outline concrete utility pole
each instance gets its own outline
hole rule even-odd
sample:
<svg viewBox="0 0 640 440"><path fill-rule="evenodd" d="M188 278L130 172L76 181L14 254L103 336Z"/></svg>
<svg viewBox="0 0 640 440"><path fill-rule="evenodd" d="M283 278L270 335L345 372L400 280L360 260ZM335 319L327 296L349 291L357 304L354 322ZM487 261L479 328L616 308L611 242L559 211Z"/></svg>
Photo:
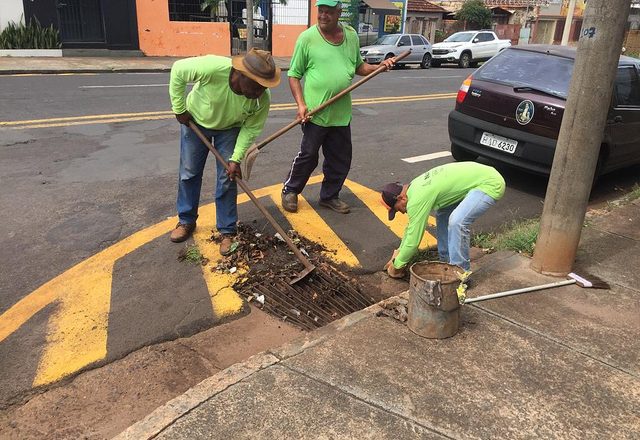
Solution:
<svg viewBox="0 0 640 440"><path fill-rule="evenodd" d="M570 0L566 14L566 18L562 36L561 45L566 46L568 43L574 13L576 0Z"/></svg>
<svg viewBox="0 0 640 440"><path fill-rule="evenodd" d="M578 44L574 68L546 195L539 233L531 266L537 272L561 276L571 271L576 255L588 200L596 167L618 62L621 51L626 23L630 8L630 0L588 0L587 7Z"/></svg>
<svg viewBox="0 0 640 440"><path fill-rule="evenodd" d="M246 0L247 20L247 52L251 50L254 46L254 25L253 21L254 11L254 7L253 0Z"/></svg>

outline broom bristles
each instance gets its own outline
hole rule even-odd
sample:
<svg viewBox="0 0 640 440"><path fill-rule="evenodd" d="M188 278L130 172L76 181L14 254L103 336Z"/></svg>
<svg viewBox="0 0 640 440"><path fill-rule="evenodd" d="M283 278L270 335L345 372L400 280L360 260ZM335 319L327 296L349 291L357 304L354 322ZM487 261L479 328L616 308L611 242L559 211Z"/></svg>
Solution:
<svg viewBox="0 0 640 440"><path fill-rule="evenodd" d="M589 275L581 276L574 273L571 273L567 275L577 283L580 287L587 288L606 289L610 289L610 285L605 281L600 278L596 277L597 276Z"/></svg>

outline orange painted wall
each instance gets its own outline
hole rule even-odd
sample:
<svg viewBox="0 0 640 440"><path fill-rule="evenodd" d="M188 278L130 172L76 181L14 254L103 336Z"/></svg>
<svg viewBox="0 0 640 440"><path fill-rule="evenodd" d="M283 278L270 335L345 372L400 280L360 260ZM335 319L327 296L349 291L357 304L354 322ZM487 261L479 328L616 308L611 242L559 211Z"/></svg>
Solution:
<svg viewBox="0 0 640 440"><path fill-rule="evenodd" d="M179 22L169 21L168 0L137 0L137 15L139 34L140 49L146 56L193 56L211 54L229 56L231 43L229 23L185 22Z"/></svg>
<svg viewBox="0 0 640 440"><path fill-rule="evenodd" d="M301 32L307 29L307 26L303 25L283 25L273 24L272 45L272 52L273 56L278 56L287 57L292 56L296 41Z"/></svg>

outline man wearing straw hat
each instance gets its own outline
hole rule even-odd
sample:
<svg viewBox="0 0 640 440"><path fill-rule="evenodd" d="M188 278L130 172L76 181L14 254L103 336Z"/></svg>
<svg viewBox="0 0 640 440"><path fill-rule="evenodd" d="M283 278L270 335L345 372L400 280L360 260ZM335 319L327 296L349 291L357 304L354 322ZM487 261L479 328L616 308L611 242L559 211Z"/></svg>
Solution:
<svg viewBox="0 0 640 440"><path fill-rule="evenodd" d="M210 140L228 163L230 170L228 174L222 165L217 162L217 178L215 194L216 214L216 228L222 236L220 254L228 255L237 231L237 192L236 177L241 177L240 164L248 148L260 134L267 118L270 104L270 94L267 88L276 87L280 81L280 71L269 52L253 49L245 55L229 58L217 56L206 56L189 58L177 61L172 67L169 87L172 109L181 125L180 159L177 207L179 221L169 238L174 242L182 242L188 239L195 230L204 168L209 150L188 126L192 120ZM186 83L195 83L191 92L185 97Z"/></svg>
<svg viewBox="0 0 640 440"><path fill-rule="evenodd" d="M466 271L470 271L469 249L470 245L470 225L504 195L505 181L498 171L492 167L473 162L457 162L436 167L417 177L409 184L389 183L381 190L382 202L388 210L388 220L393 220L397 212L408 214L409 220L401 244L385 267L388 275L394 278L404 277L407 265L417 251L431 211L435 209L438 252L441 261L459 266Z"/></svg>

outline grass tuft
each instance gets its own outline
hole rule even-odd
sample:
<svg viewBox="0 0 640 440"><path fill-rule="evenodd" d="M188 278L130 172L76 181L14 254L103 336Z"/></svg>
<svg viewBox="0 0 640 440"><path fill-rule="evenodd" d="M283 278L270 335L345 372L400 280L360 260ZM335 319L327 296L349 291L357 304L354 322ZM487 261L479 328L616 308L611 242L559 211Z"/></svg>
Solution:
<svg viewBox="0 0 640 440"><path fill-rule="evenodd" d="M201 265L205 259L196 244L191 244L180 251L178 258L179 261L186 261L193 264Z"/></svg>
<svg viewBox="0 0 640 440"><path fill-rule="evenodd" d="M540 222L538 218L519 221L514 221L503 228L500 232L487 234L487 233L476 234L472 239L472 244L477 247L493 250L510 250L532 256L539 231Z"/></svg>

